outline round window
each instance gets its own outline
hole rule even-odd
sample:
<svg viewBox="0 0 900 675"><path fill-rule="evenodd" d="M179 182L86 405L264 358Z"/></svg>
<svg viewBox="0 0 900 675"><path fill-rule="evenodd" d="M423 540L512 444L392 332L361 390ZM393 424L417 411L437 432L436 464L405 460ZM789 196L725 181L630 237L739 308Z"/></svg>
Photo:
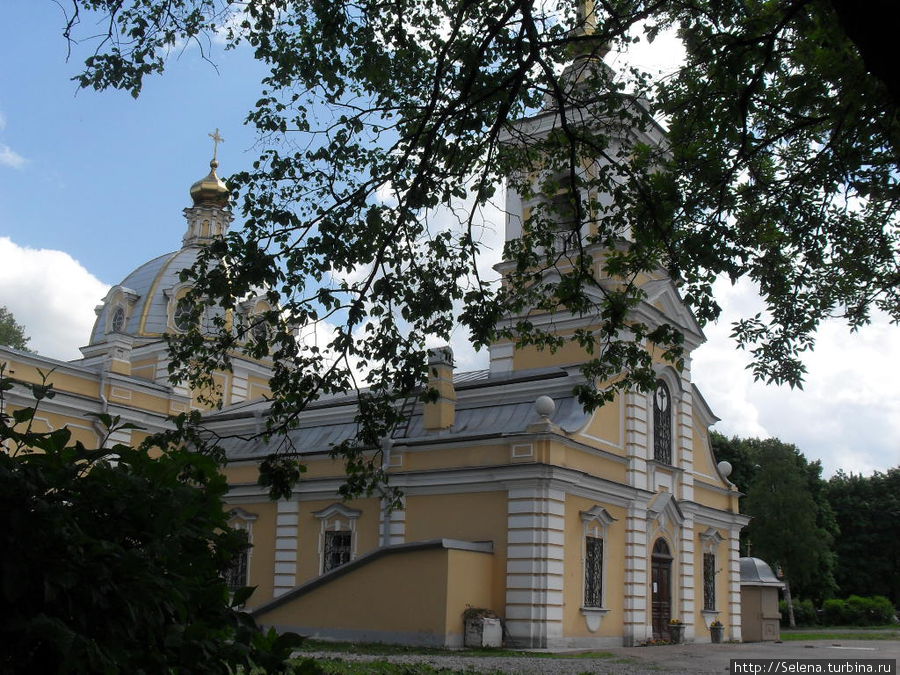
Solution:
<svg viewBox="0 0 900 675"><path fill-rule="evenodd" d="M187 331L191 328L195 321L194 316L194 303L186 297L182 297L178 302L175 309L173 317L173 321L176 328L181 331Z"/></svg>
<svg viewBox="0 0 900 675"><path fill-rule="evenodd" d="M125 325L125 310L120 306L114 310L111 322L111 327L113 332L122 332Z"/></svg>

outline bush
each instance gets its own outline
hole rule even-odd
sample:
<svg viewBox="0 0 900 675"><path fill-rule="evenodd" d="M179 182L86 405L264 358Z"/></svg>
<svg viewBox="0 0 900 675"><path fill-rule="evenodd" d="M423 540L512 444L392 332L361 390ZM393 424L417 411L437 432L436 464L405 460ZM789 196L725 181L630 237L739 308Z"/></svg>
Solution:
<svg viewBox="0 0 900 675"><path fill-rule="evenodd" d="M846 601L841 599L828 599L823 605L823 623L830 626L839 625L845 625L848 623Z"/></svg>
<svg viewBox="0 0 900 675"><path fill-rule="evenodd" d="M797 626L811 626L819 624L818 614L812 601L808 599L796 600L794 603L794 610L795 622ZM789 626L789 618L788 609L786 601L782 600L779 603L779 611L781 615L781 626Z"/></svg>
<svg viewBox="0 0 900 675"><path fill-rule="evenodd" d="M894 615L894 608L889 600L883 596L865 597L851 595L847 600L847 619L853 625L869 626L891 623Z"/></svg>
<svg viewBox="0 0 900 675"><path fill-rule="evenodd" d="M832 599L825 602L823 607L824 621L827 625L849 625L866 626L888 624L894 622L895 609L888 598L882 596L864 597L852 595L845 600Z"/></svg>
<svg viewBox="0 0 900 675"><path fill-rule="evenodd" d="M11 387L0 366L0 440L6 447L0 454L0 597L4 609L0 624L0 670L4 673L183 673L224 675L261 666L268 672L283 671L297 636L260 633L251 616L236 609L252 591L244 588L231 597L221 574L247 544L244 535L229 528L221 500L227 488L215 458L173 445L154 458L147 450L120 446L91 450L78 443L70 445L71 433L65 428L41 434L30 429L35 409L21 409L5 415L3 393ZM97 418L108 428L126 428L115 419L103 414ZM36 399L53 397L48 387L34 386Z"/></svg>

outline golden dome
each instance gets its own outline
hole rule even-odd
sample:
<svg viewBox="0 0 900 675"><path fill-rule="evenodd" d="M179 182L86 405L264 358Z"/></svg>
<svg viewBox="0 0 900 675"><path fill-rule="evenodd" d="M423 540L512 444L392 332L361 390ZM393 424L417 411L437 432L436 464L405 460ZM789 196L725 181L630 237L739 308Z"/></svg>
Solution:
<svg viewBox="0 0 900 675"><path fill-rule="evenodd" d="M208 175L193 184L190 189L190 194L193 200L194 206L207 205L211 205L223 207L226 206L230 198L229 190L224 182L216 175L216 169L218 166L218 161L214 158L210 163L211 170Z"/></svg>

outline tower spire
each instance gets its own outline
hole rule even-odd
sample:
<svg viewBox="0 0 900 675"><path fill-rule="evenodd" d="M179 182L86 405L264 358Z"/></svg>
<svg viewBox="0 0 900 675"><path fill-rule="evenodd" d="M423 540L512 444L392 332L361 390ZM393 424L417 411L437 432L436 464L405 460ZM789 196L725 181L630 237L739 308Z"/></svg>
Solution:
<svg viewBox="0 0 900 675"><path fill-rule="evenodd" d="M218 145L225 140L217 129L208 135L213 141L213 154L208 175L194 183L190 189L193 205L184 211L189 226L183 238L183 246L190 246L207 244L217 238L223 236L233 217L228 207L230 198L229 189L216 172L219 163L217 157Z"/></svg>

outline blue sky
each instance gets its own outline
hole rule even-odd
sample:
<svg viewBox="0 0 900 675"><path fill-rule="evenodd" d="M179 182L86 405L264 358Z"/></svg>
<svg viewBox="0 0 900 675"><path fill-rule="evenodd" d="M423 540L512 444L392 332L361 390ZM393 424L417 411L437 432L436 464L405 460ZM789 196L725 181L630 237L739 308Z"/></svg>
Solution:
<svg viewBox="0 0 900 675"><path fill-rule="evenodd" d="M77 46L67 64L62 9L50 0L5 0L0 28L0 222L0 304L8 307L32 337L31 346L44 355L72 360L87 340L94 317L93 309L108 289L145 261L179 247L185 224L180 210L189 205L188 187L207 172L212 146L207 134L218 127L227 141L218 149L222 176L247 167L255 157L255 133L241 123L256 99L263 70L242 51L228 52L213 44L215 68L203 59L195 45L172 57L166 75L148 79L138 101L123 92L78 91L72 79L90 46ZM710 341L694 355L693 378L722 422L716 427L727 434L775 436L798 445L809 458L822 460L828 475L838 468L866 473L900 464L900 398L895 385L900 379L900 330L881 319L855 336L838 323L828 323L808 364L810 372L804 391L755 384L745 368L747 360L728 339L729 319L755 312L759 301L751 286L719 287L726 318L705 330ZM486 367L486 357L466 349L464 334L453 345L462 368ZM672 63L674 47L661 40L643 55L648 59Z"/></svg>
<svg viewBox="0 0 900 675"><path fill-rule="evenodd" d="M189 204L188 187L207 172L212 148L207 133L219 127L227 141L220 148L221 173L243 169L253 157L254 134L242 125L244 115L257 98L260 67L243 53L227 52L213 44L218 71L200 57L199 49L193 45L172 60L165 76L149 78L138 101L125 92L79 91L71 78L90 49L79 44L67 64L62 10L50 0L6 0L0 32L0 111L6 123L0 131L0 148L5 145L25 160L19 170L4 171L0 185L0 219L4 234L23 246L60 248L68 252L106 283L115 283L146 258L148 253L160 254L177 247L183 230L179 211ZM80 32L90 34L88 25Z"/></svg>

